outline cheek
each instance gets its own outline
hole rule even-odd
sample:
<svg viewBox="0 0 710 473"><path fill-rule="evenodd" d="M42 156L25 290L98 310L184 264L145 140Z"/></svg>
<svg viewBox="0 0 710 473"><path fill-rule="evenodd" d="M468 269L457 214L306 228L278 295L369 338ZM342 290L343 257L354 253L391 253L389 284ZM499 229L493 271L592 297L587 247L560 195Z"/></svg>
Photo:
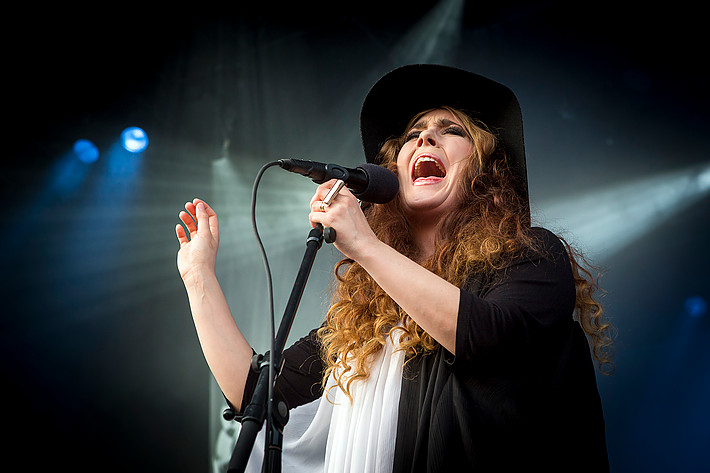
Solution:
<svg viewBox="0 0 710 473"><path fill-rule="evenodd" d="M458 195L463 187L464 188L468 185L464 181L468 180L469 160L464 158L453 166L452 167L449 174L451 186L455 189L455 193Z"/></svg>
<svg viewBox="0 0 710 473"><path fill-rule="evenodd" d="M409 163L408 154L403 147L398 155L396 165L397 163L397 171L400 179L405 178L409 175L408 171Z"/></svg>
<svg viewBox="0 0 710 473"><path fill-rule="evenodd" d="M460 144L457 150L457 154L462 158L468 158L472 157L475 151L475 148L472 142L468 141Z"/></svg>

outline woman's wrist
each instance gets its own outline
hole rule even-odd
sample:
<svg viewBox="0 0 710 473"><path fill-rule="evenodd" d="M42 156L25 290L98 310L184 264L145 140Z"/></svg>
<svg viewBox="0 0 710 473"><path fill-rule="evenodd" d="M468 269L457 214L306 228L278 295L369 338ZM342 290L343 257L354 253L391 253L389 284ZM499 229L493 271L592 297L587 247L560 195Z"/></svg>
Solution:
<svg viewBox="0 0 710 473"><path fill-rule="evenodd" d="M216 275L213 267L206 265L202 265L191 268L182 278L187 291L202 289L205 283L212 280L216 281Z"/></svg>
<svg viewBox="0 0 710 473"><path fill-rule="evenodd" d="M376 262L384 256L388 250L393 250L389 246L377 238L375 237L358 246L358 254L352 258L360 264L365 270L374 262Z"/></svg>

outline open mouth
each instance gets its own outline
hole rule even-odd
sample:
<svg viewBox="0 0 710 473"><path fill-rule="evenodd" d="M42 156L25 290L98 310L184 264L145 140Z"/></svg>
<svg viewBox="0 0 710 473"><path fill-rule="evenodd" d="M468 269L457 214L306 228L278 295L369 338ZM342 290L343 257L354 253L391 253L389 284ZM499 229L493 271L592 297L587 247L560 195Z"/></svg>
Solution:
<svg viewBox="0 0 710 473"><path fill-rule="evenodd" d="M446 171L443 165L438 160L428 156L421 156L417 158L412 171L412 179L415 183L418 181L422 182L438 181L442 179L446 176Z"/></svg>

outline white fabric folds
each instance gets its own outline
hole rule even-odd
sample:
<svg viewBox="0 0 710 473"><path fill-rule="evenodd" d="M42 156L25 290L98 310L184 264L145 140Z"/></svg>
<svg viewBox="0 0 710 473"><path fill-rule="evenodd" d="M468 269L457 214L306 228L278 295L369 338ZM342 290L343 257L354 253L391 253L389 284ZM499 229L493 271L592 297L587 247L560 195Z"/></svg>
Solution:
<svg viewBox="0 0 710 473"><path fill-rule="evenodd" d="M371 374L368 379L353 382L350 388L353 399L352 405L345 393L337 387L327 390L336 383L331 375L322 398L291 410L289 421L284 430L283 457L283 471L299 473L391 473L393 463L404 357L403 351L398 351L388 336L386 346L372 359ZM264 440L261 434L253 450L247 471L257 473L261 471Z"/></svg>

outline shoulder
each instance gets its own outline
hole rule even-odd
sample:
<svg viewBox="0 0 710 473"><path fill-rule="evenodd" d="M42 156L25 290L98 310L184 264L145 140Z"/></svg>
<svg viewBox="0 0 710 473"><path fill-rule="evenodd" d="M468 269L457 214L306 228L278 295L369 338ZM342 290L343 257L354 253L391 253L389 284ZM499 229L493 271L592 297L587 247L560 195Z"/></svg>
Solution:
<svg viewBox="0 0 710 473"><path fill-rule="evenodd" d="M564 288L573 289L573 277L571 263L566 244L550 230L540 227L532 227L529 231L529 240L524 248L520 250L518 254L513 257L509 264L495 275L494 280L498 282L509 281L513 279L549 284L556 282Z"/></svg>
<svg viewBox="0 0 710 473"><path fill-rule="evenodd" d="M527 259L538 260L542 259L556 264L569 262L569 256L567 246L560 237L548 229L541 227L531 227L529 231L530 241L529 246L522 251L520 255L521 259Z"/></svg>
<svg viewBox="0 0 710 473"><path fill-rule="evenodd" d="M526 242L521 242L522 247L513 253L507 254L505 263L497 267L486 271L471 274L461 289L480 295L487 293L490 289L498 284L517 278L529 278L536 274L548 274L553 273L564 280L571 276L571 269L570 262L566 247L560 238L551 231L542 227L532 227L528 229Z"/></svg>
<svg viewBox="0 0 710 473"><path fill-rule="evenodd" d="M534 242L538 244L540 249L553 250L557 252L566 252L565 246L559 237L554 233L548 229L543 227L530 227L530 235L534 241Z"/></svg>

